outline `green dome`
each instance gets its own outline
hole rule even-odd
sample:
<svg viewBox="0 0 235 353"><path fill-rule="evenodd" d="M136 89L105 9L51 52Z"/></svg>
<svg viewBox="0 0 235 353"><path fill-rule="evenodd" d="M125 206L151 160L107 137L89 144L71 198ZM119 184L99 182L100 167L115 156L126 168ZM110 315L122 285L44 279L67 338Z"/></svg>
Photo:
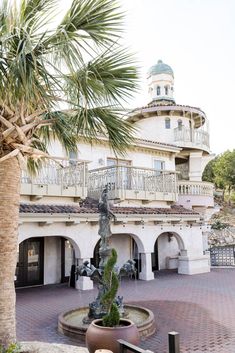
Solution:
<svg viewBox="0 0 235 353"><path fill-rule="evenodd" d="M163 62L162 60L158 60L158 63L155 65L154 65L149 69L148 74L149 76L161 74L169 74L173 76L174 78L174 74L172 68L168 65L164 63Z"/></svg>

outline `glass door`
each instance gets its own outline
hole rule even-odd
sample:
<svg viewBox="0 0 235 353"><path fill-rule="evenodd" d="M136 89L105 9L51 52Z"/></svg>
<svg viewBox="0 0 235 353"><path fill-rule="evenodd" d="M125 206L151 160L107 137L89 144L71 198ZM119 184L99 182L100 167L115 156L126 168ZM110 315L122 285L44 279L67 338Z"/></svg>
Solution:
<svg viewBox="0 0 235 353"><path fill-rule="evenodd" d="M26 240L19 245L18 258L16 270L16 287L23 286L36 285L43 284L43 265L44 243L44 238L31 238Z"/></svg>
<svg viewBox="0 0 235 353"><path fill-rule="evenodd" d="M117 166L119 167L117 172L119 176L120 180L119 181L119 189L120 187L123 189L130 189L131 187L131 168L127 168L131 166L131 161L129 160L125 160L108 158L107 161L107 165L110 166Z"/></svg>
<svg viewBox="0 0 235 353"><path fill-rule="evenodd" d="M66 238L61 238L61 282L68 282L71 272L71 268L75 263L75 253L72 245L69 240L65 239Z"/></svg>

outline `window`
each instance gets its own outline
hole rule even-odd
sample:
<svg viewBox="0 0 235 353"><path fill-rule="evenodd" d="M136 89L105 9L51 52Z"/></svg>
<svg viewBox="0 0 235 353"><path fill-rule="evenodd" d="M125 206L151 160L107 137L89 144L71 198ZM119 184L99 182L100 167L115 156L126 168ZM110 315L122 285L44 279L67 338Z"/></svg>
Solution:
<svg viewBox="0 0 235 353"><path fill-rule="evenodd" d="M159 170L164 170L165 168L165 161L159 160L154 160L154 169Z"/></svg>
<svg viewBox="0 0 235 353"><path fill-rule="evenodd" d="M182 125L183 127L182 121L180 118L178 121L178 129L181 130L182 130Z"/></svg>
<svg viewBox="0 0 235 353"><path fill-rule="evenodd" d="M160 86L157 86L157 95L160 95L161 94L161 90Z"/></svg>
<svg viewBox="0 0 235 353"><path fill-rule="evenodd" d="M165 95L168 95L169 89L169 87L167 86L163 87L165 88Z"/></svg>
<svg viewBox="0 0 235 353"><path fill-rule="evenodd" d="M170 122L170 118L166 118L165 121L165 127L166 129L170 129L171 128L170 124L171 126Z"/></svg>

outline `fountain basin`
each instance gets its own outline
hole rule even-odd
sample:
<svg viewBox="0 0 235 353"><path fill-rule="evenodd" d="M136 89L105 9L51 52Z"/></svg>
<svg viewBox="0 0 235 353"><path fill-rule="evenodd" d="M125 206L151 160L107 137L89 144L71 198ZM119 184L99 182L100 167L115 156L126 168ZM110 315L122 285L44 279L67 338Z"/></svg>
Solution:
<svg viewBox="0 0 235 353"><path fill-rule="evenodd" d="M83 307L81 308L77 308L60 314L58 320L58 331L63 334L72 338L76 339L85 340L85 336L87 329L89 325L82 322L83 318L88 315L89 307ZM134 322L137 327L141 339L148 337L153 334L156 330L155 318L152 312L148 309L143 307L131 305L124 305L124 308L127 315L125 317Z"/></svg>

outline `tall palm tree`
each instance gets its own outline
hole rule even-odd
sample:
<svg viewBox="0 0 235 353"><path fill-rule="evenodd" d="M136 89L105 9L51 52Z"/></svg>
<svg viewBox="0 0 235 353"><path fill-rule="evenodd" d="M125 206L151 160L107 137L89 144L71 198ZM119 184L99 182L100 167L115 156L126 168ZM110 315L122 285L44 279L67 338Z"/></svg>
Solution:
<svg viewBox="0 0 235 353"><path fill-rule="evenodd" d="M122 27L123 17L116 0L74 0L62 17L58 6L63 2L58 0L2 0L0 7L0 345L15 341L15 300L14 279L17 251L17 230L18 226L21 170L28 165L36 167L41 160L48 158L47 146L50 139L59 139L67 151L75 151L81 134L90 141L102 134L108 136L110 144L115 152L123 153L132 139L133 128L122 118L122 99L130 96L137 86L137 75L132 57L126 49L121 48L118 44Z"/></svg>

